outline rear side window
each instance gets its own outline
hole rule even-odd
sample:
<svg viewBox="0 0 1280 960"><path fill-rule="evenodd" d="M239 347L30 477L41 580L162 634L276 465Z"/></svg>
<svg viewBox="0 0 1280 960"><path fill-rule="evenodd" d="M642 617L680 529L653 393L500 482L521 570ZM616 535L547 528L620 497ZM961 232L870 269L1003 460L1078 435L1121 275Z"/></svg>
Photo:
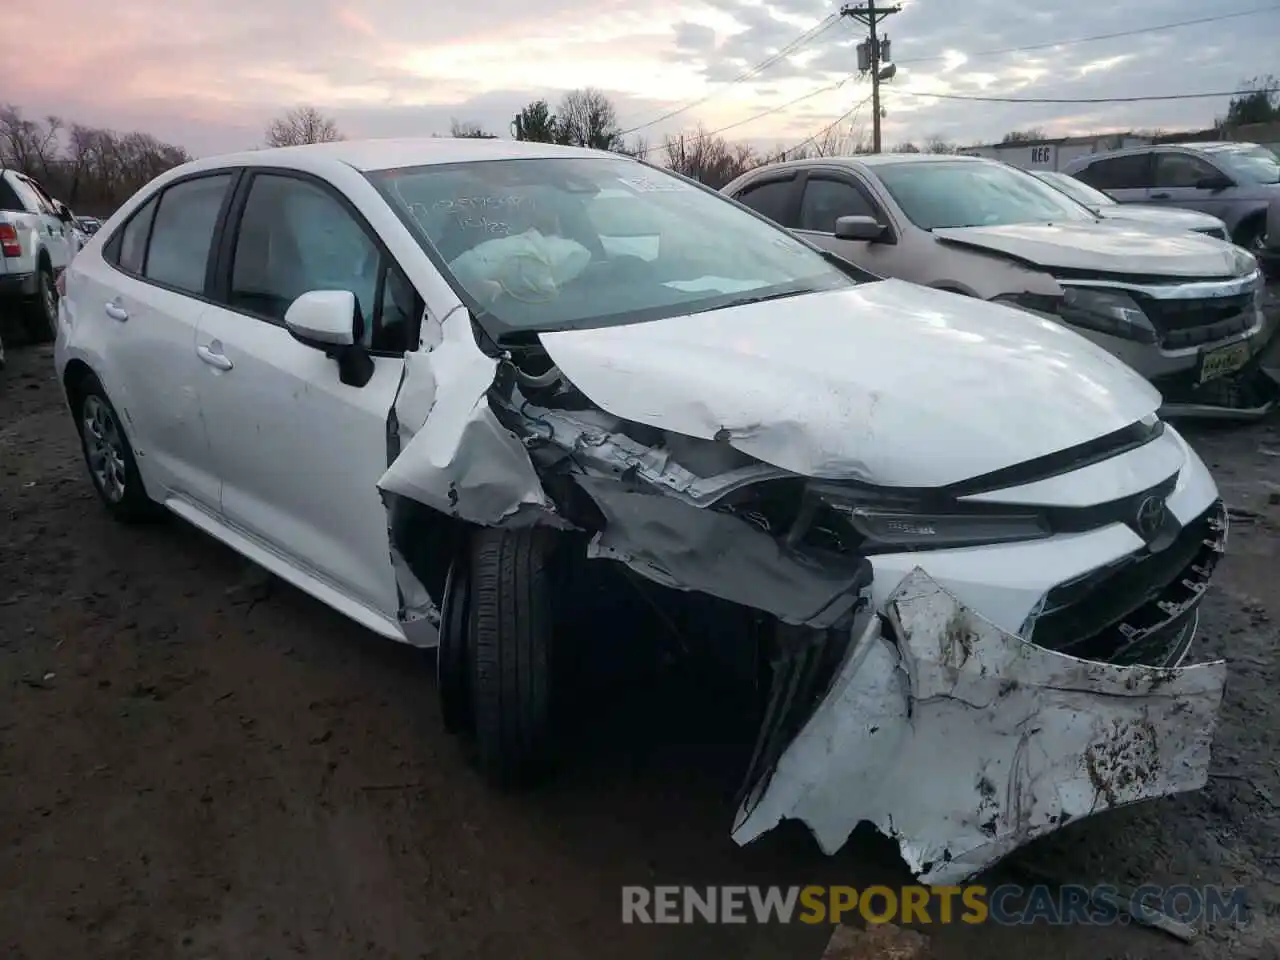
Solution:
<svg viewBox="0 0 1280 960"><path fill-rule="evenodd" d="M20 212L24 211L24 206L22 201L14 189L9 183L7 178L0 174L0 210L6 210L16 212Z"/></svg>
<svg viewBox="0 0 1280 960"><path fill-rule="evenodd" d="M1136 154L1095 161L1076 175L1077 179L1091 186L1104 191L1123 189L1145 188L1151 186L1149 168L1150 154Z"/></svg>
<svg viewBox="0 0 1280 960"><path fill-rule="evenodd" d="M124 271L141 275L145 262L147 242L158 201L154 197L130 219L121 232L116 262Z"/></svg>
<svg viewBox="0 0 1280 960"><path fill-rule="evenodd" d="M165 190L161 196L155 216L143 274L146 279L193 294L203 294L207 265L217 219L232 178L228 173L180 182Z"/></svg>
<svg viewBox="0 0 1280 960"><path fill-rule="evenodd" d="M748 187L736 195L735 199L775 222L784 225L791 225L786 222L790 217L790 203L795 182L792 178L788 180L775 180Z"/></svg>

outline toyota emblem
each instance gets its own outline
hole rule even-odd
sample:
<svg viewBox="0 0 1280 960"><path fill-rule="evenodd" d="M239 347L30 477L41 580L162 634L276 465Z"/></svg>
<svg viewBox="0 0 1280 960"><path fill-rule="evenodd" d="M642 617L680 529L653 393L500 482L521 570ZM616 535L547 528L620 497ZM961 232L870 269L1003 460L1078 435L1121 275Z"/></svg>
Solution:
<svg viewBox="0 0 1280 960"><path fill-rule="evenodd" d="M1167 508L1165 498L1158 496L1150 496L1143 500L1138 508L1135 520L1136 531L1149 543L1158 535L1165 523Z"/></svg>

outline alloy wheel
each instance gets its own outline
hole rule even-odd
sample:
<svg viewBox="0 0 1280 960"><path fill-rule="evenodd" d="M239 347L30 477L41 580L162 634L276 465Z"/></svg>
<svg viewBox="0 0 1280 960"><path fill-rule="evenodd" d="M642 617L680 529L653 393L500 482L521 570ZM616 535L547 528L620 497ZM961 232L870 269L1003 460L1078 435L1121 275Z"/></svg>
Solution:
<svg viewBox="0 0 1280 960"><path fill-rule="evenodd" d="M82 423L83 439L91 473L95 483L105 498L112 503L119 503L125 495L126 469L124 441L118 424L110 408L98 396L90 394L85 400L82 407Z"/></svg>

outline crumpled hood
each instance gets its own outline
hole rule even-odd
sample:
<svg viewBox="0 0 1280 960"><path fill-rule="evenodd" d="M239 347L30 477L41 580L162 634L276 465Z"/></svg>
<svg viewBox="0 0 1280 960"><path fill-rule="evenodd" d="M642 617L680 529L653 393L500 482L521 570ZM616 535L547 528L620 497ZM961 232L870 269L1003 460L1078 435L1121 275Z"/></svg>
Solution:
<svg viewBox="0 0 1280 960"><path fill-rule="evenodd" d="M1219 218L1196 211L1142 204L1117 204L1104 206L1098 209L1098 215L1107 220L1132 221L1158 227L1179 230L1196 230L1219 229L1225 226Z"/></svg>
<svg viewBox="0 0 1280 960"><path fill-rule="evenodd" d="M1052 224L1037 223L934 229L933 235L943 241L998 253L1051 270L1056 269L1170 277L1204 278L1233 277L1251 272L1252 267L1239 249L1222 241L1192 233L1159 233L1137 227L1128 231L1114 221L1107 223L1083 221Z"/></svg>
<svg viewBox="0 0 1280 960"><path fill-rule="evenodd" d="M803 475L830 479L852 478L894 486L943 486L1080 444L1130 425L1157 410L1161 396L1147 382L1111 355L1066 328L1019 310L891 279L850 288L629 325L542 334L541 342L561 371L593 402L614 416L690 436L723 441L764 462Z"/></svg>

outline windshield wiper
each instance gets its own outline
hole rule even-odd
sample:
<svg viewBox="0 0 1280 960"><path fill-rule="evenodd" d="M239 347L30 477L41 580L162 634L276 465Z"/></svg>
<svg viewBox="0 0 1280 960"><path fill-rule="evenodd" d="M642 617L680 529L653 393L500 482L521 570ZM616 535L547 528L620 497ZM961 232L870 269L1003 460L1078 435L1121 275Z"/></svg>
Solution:
<svg viewBox="0 0 1280 960"><path fill-rule="evenodd" d="M753 296L749 295L733 299L725 303L720 304L712 309L720 309L747 305L798 296L816 292L813 288L806 288Z"/></svg>

